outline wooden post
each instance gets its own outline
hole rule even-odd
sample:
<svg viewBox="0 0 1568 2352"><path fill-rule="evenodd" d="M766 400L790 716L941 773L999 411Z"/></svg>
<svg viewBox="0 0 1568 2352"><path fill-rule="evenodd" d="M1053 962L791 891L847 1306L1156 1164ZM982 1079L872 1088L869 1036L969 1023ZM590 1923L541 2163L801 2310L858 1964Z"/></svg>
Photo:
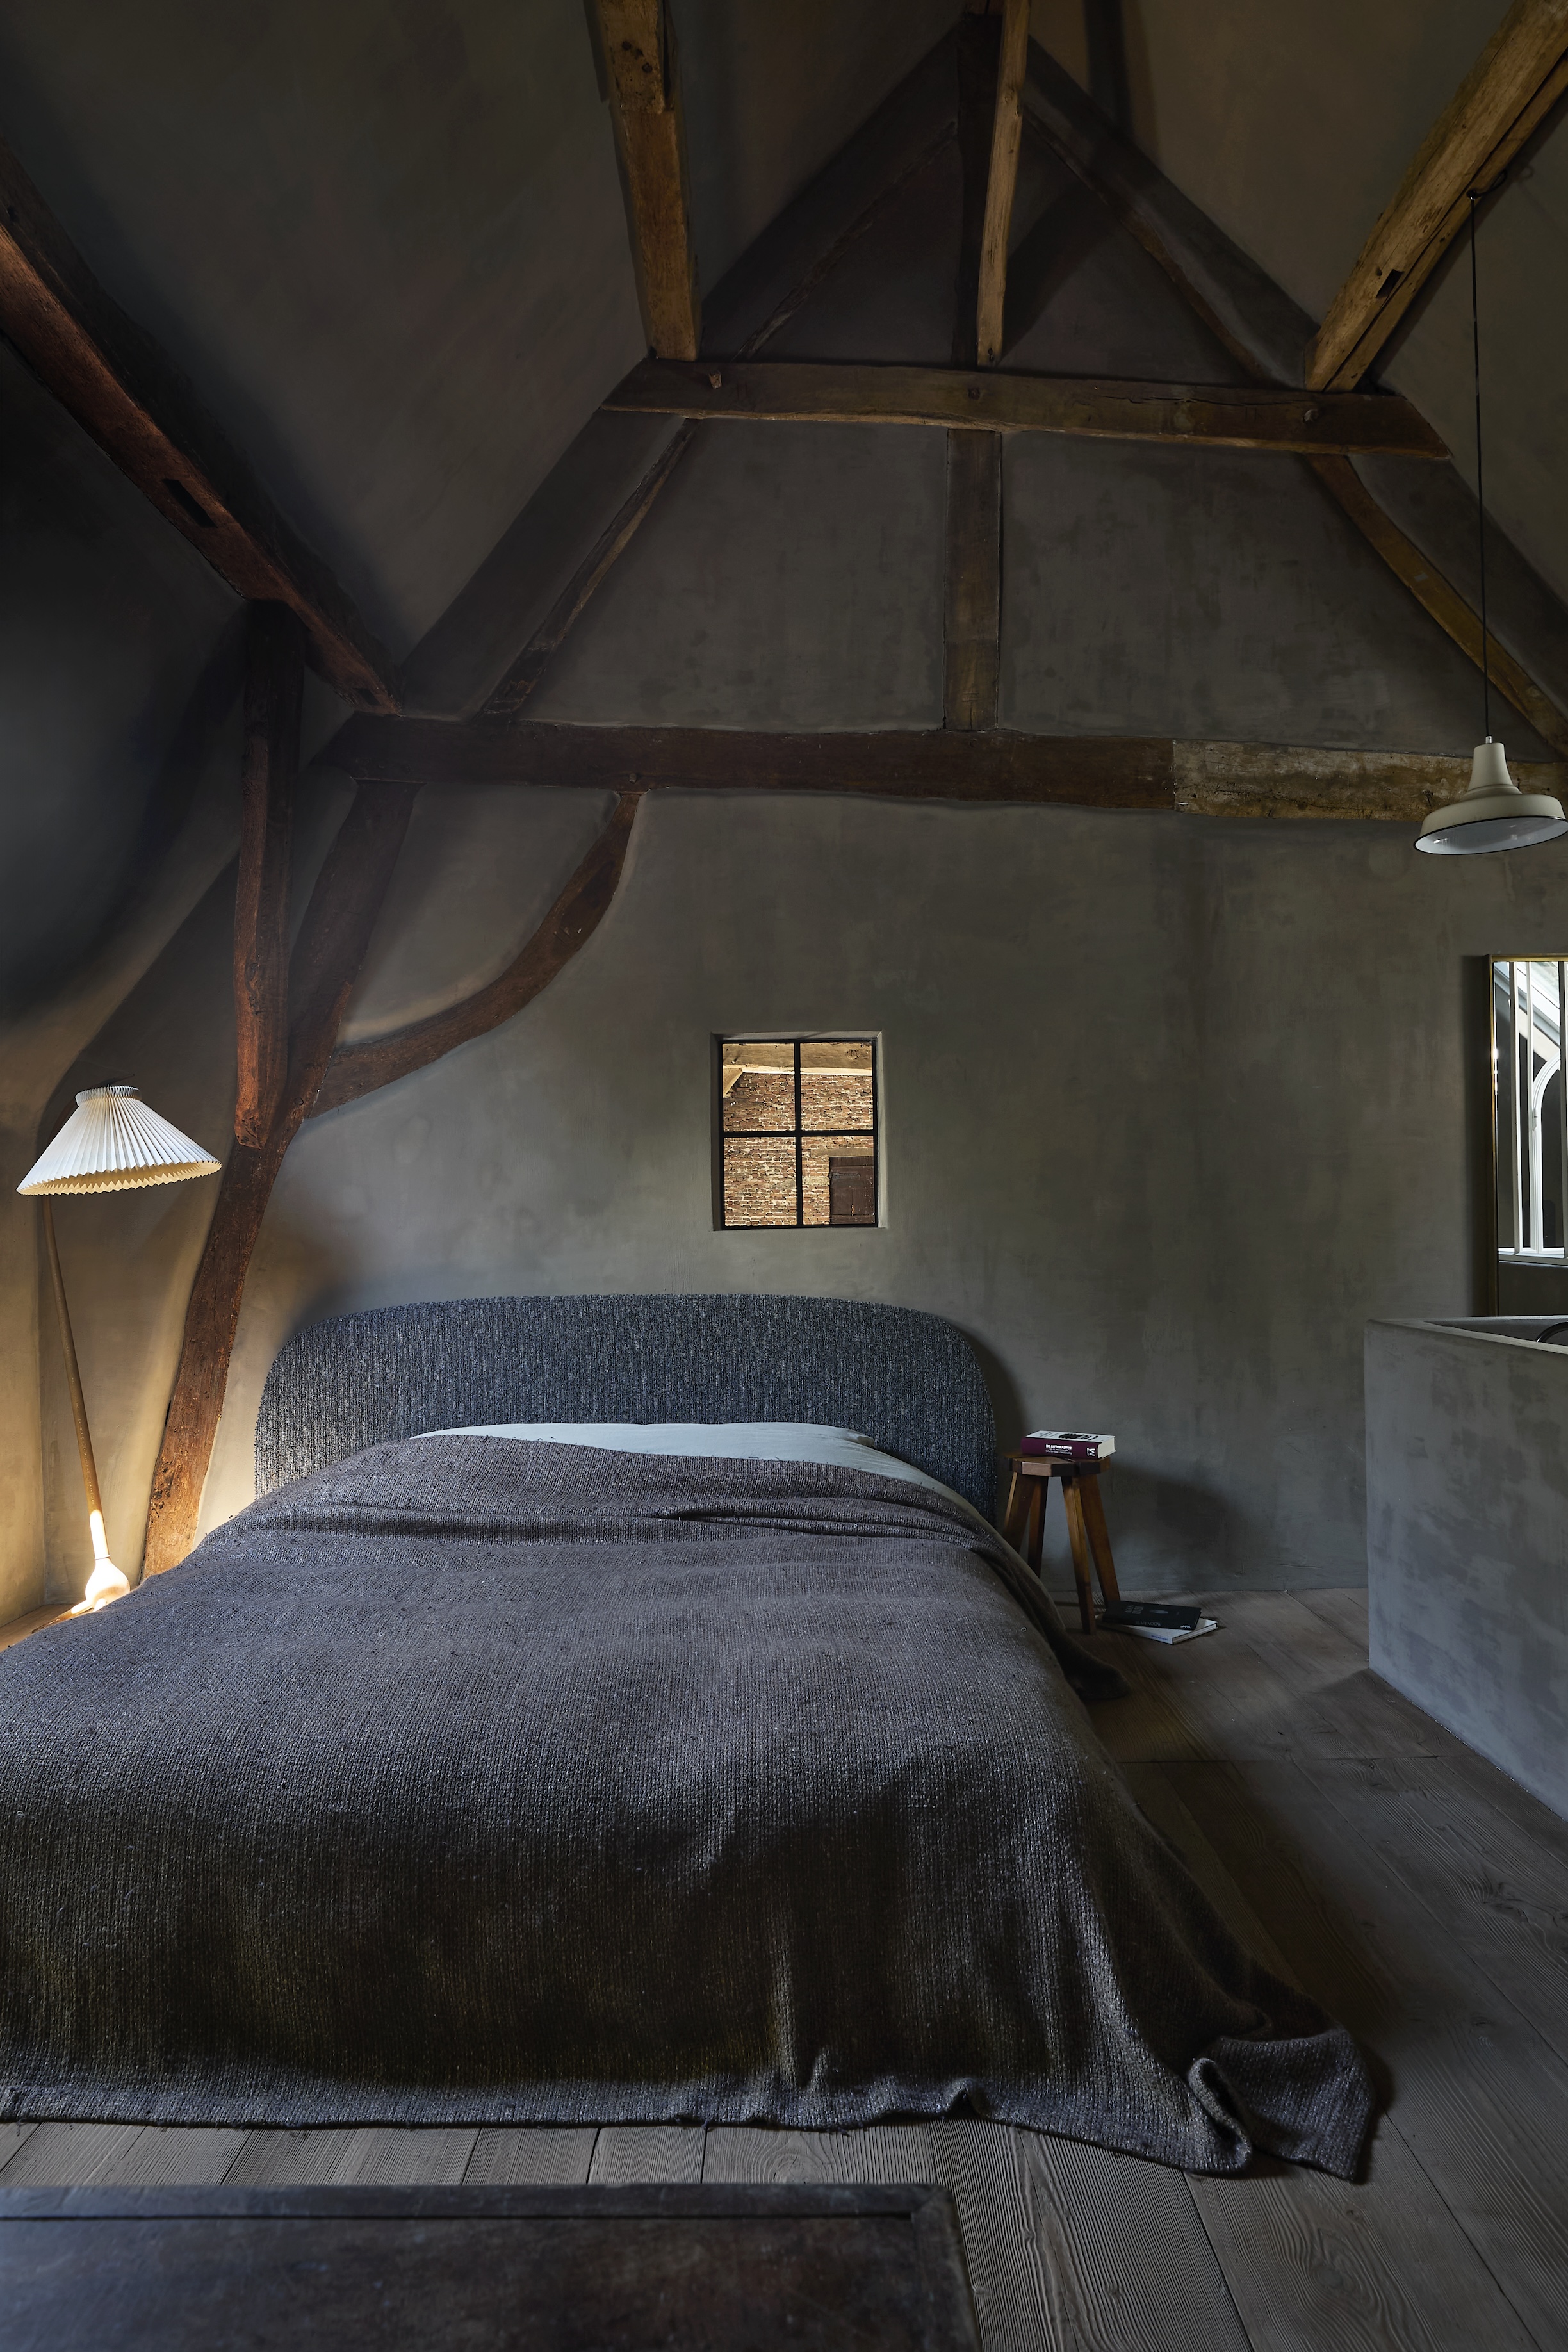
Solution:
<svg viewBox="0 0 1568 2352"><path fill-rule="evenodd" d="M256 604L249 610L246 670L240 855L236 903L234 954L237 1076L235 1134L239 1144L261 1145L281 1100L288 1055L288 935L289 866L305 647L304 633L293 611L279 604Z"/></svg>
<svg viewBox="0 0 1568 2352"><path fill-rule="evenodd" d="M996 725L1000 614L1001 436L954 429L948 436L944 606L944 728L967 733ZM1003 26L986 0L967 0L958 44L958 137L963 175L963 207L952 360L960 368L976 365L982 243L987 210Z"/></svg>
<svg viewBox="0 0 1568 2352"><path fill-rule="evenodd" d="M944 608L944 728L972 733L997 724L1002 547L1002 435L955 430L948 434Z"/></svg>
<svg viewBox="0 0 1568 2352"><path fill-rule="evenodd" d="M1029 30L1029 0L1004 0L1000 51L986 196L978 267L976 354L979 366L995 366L1004 350L1004 311L1009 233L1016 190L1021 135L1021 95L1026 73Z"/></svg>

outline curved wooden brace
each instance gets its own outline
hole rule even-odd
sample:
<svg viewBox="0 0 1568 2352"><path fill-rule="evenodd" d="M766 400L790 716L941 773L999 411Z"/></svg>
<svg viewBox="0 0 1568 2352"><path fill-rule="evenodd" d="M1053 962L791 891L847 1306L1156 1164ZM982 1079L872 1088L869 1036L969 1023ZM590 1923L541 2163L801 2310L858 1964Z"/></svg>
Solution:
<svg viewBox="0 0 1568 2352"><path fill-rule="evenodd" d="M500 1024L531 1001L569 962L598 926L616 892L642 792L633 789L617 794L616 810L525 947L499 977L453 1006L380 1037L335 1050L308 1116L316 1117L399 1079Z"/></svg>
<svg viewBox="0 0 1568 2352"><path fill-rule="evenodd" d="M223 1170L215 1210L188 1301L181 1350L150 1497L142 1574L150 1575L178 1564L195 1542L201 1497L222 1409L245 1282L270 1192L283 1159L319 1087L408 825L417 788L362 785L321 868L290 963L288 990L294 1006L281 1097L259 1142L235 1140Z"/></svg>

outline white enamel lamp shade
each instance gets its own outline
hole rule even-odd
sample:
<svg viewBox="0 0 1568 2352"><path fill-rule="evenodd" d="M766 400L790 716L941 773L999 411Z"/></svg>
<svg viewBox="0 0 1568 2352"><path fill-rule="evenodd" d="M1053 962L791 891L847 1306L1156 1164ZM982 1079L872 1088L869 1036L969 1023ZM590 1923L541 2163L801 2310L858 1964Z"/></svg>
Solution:
<svg viewBox="0 0 1568 2352"><path fill-rule="evenodd" d="M116 1084L84 1090L76 1096L78 1108L16 1189L25 1195L70 1195L156 1185L217 1173L221 1163L142 1101L134 1086Z"/></svg>
<svg viewBox="0 0 1568 2352"><path fill-rule="evenodd" d="M1568 821L1559 802L1549 794L1521 793L1508 771L1504 745L1489 738L1474 749L1470 786L1458 802L1432 811L1424 821L1415 846L1425 853L1446 855L1474 855L1532 845L1553 839L1568 831Z"/></svg>

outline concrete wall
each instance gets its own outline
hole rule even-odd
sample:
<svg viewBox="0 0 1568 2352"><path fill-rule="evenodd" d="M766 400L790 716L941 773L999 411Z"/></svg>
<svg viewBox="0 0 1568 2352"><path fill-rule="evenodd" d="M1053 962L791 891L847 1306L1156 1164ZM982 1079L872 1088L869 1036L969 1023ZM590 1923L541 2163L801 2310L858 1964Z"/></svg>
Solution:
<svg viewBox="0 0 1568 2352"><path fill-rule="evenodd" d="M1568 1521L1568 1350L1522 1339L1411 1323L1373 1323L1366 1333L1366 1380L1370 1655L1374 1669L1450 1729L1568 1818L1568 1565L1563 1532Z"/></svg>

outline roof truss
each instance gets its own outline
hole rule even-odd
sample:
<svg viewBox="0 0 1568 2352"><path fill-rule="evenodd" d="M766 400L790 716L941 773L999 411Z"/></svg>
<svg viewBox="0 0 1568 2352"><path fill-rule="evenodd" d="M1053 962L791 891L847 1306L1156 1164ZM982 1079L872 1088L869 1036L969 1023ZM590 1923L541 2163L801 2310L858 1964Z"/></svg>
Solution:
<svg viewBox="0 0 1568 2352"><path fill-rule="evenodd" d="M1469 75L1428 134L1331 304L1306 357L1306 383L1321 389L1350 389L1361 381L1470 215L1470 196L1487 194L1568 88L1568 0L1516 0Z"/></svg>

